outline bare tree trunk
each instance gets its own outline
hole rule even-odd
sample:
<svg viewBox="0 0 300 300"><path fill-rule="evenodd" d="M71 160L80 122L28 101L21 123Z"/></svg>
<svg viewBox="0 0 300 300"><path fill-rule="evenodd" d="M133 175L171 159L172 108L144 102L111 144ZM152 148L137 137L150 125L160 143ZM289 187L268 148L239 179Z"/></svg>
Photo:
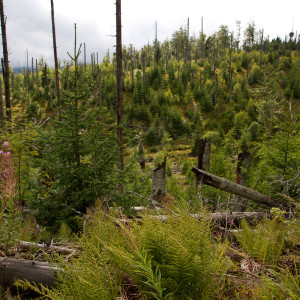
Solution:
<svg viewBox="0 0 300 300"><path fill-rule="evenodd" d="M56 38L55 24L54 17L54 7L53 0L49 0L51 1L51 15L52 25L53 43L54 53L55 71L55 76L56 90L57 102L58 106L59 116L60 117L61 104L60 93L59 75L58 68L59 70L58 63L57 53Z"/></svg>
<svg viewBox="0 0 300 300"><path fill-rule="evenodd" d="M5 127L5 119L4 112L3 97L2 84L2 80L0 76L0 130L4 129Z"/></svg>
<svg viewBox="0 0 300 300"><path fill-rule="evenodd" d="M86 45L84 41L84 69L86 72Z"/></svg>
<svg viewBox="0 0 300 300"><path fill-rule="evenodd" d="M98 85L99 89L99 107L103 106L102 105L102 98L101 94L102 90L102 77L101 70L100 66L98 66L99 70L99 87Z"/></svg>
<svg viewBox="0 0 300 300"><path fill-rule="evenodd" d="M169 45L167 45L166 48L166 70L168 73L168 67L169 53Z"/></svg>
<svg viewBox="0 0 300 300"><path fill-rule="evenodd" d="M132 85L134 82L134 69L133 54L133 50L131 46L130 56L131 58L130 57L131 61L131 73Z"/></svg>
<svg viewBox="0 0 300 300"><path fill-rule="evenodd" d="M281 203L277 203L270 197L248 188L225 179L204 171L194 167L193 166L192 170L195 174L199 174L202 183L219 189L226 192L231 193L264 205L271 207L279 205Z"/></svg>
<svg viewBox="0 0 300 300"><path fill-rule="evenodd" d="M32 56L32 87L34 90L34 60Z"/></svg>
<svg viewBox="0 0 300 300"><path fill-rule="evenodd" d="M40 92L39 79L39 72L37 58L36 61L36 80L37 84L38 96L40 96Z"/></svg>
<svg viewBox="0 0 300 300"><path fill-rule="evenodd" d="M123 105L122 82L122 36L121 13L121 0L116 0L116 42L117 48L116 55L117 69L116 73L117 81L117 135L118 139L119 157L119 166L118 166L120 170L124 170L123 149L123 130L122 126L123 112Z"/></svg>
<svg viewBox="0 0 300 300"><path fill-rule="evenodd" d="M186 48L184 60L184 64L186 65L188 60L189 52L189 17L187 20L187 33Z"/></svg>
<svg viewBox="0 0 300 300"><path fill-rule="evenodd" d="M6 113L7 119L7 120L10 124L12 120L11 106L10 91L10 79L9 71L8 50L7 44L6 27L6 19L4 13L4 9L3 0L0 0L0 7L1 23L2 35L3 55L4 59L3 70L3 76L5 92Z"/></svg>
<svg viewBox="0 0 300 300"><path fill-rule="evenodd" d="M141 56L142 64L143 79L143 85L145 88L145 59L146 61L145 56L145 51L143 48L142 53L142 58Z"/></svg>
<svg viewBox="0 0 300 300"><path fill-rule="evenodd" d="M232 70L231 66L232 62L232 53L233 39L233 35L232 33L230 39L229 56L229 78L230 82L229 91L229 102L231 101L232 93Z"/></svg>
<svg viewBox="0 0 300 300"><path fill-rule="evenodd" d="M262 67L262 63L263 49L263 39L264 29L262 29L261 38L261 48L260 63L260 71Z"/></svg>
<svg viewBox="0 0 300 300"><path fill-rule="evenodd" d="M201 18L201 57L203 61L205 57L204 52L204 40L203 29L204 31L203 26L203 15Z"/></svg>

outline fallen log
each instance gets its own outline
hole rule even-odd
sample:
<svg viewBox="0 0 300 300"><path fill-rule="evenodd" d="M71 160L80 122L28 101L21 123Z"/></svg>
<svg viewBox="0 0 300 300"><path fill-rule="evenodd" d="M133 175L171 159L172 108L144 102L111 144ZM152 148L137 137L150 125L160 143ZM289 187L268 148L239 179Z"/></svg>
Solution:
<svg viewBox="0 0 300 300"><path fill-rule="evenodd" d="M24 250L30 250L35 248L38 249L53 251L59 254L66 255L75 253L75 251L76 250L65 247L50 245L49 246L45 244L36 243L24 241L19 241L18 246L19 249Z"/></svg>
<svg viewBox="0 0 300 300"><path fill-rule="evenodd" d="M246 187L232 182L226 179L217 176L194 167L193 166L192 170L197 176L201 178L201 183L214 187L223 191L228 192L252 201L257 202L263 205L270 207L275 207L283 203L279 203L270 197L265 195Z"/></svg>
<svg viewBox="0 0 300 300"><path fill-rule="evenodd" d="M10 258L0 258L0 284L3 286L9 286L13 284L17 279L23 280L27 280L31 282L35 282L37 284L41 284L46 285L50 287L55 285L55 271L58 268L51 268L47 262L40 262L29 260L25 260Z"/></svg>

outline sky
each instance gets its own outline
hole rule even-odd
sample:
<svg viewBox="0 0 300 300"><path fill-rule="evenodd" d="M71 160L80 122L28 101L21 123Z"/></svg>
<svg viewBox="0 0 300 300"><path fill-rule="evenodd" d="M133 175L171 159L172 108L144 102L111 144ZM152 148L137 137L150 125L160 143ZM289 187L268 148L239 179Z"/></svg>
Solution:
<svg viewBox="0 0 300 300"><path fill-rule="evenodd" d="M210 35L217 31L221 25L228 25L231 32L236 30L235 20L241 20L242 33L249 22L254 21L257 30L264 28L264 33L272 39L278 36L282 39L292 31L300 33L300 0L277 1L273 0L253 0L249 1L237 0L122 0L122 35L123 45L133 44L135 48L140 49L144 44L152 43L155 37L155 24L157 20L158 32L158 40L163 41L167 39L171 40L172 34L182 26L186 26L188 17L190 25L190 34L198 37L201 30L201 17L203 17L204 33ZM87 57L88 62L92 52L99 53L99 59L102 59L109 49L111 55L115 50L115 0L54 0L55 20L58 56L61 61L69 60L67 52L73 53L74 43L74 23L77 23L77 43L86 43ZM50 0L4 0L4 10L7 17L7 37L10 63L13 67L24 66L26 62L26 52L28 51L29 60L43 58L49 66L54 66L53 53Z"/></svg>

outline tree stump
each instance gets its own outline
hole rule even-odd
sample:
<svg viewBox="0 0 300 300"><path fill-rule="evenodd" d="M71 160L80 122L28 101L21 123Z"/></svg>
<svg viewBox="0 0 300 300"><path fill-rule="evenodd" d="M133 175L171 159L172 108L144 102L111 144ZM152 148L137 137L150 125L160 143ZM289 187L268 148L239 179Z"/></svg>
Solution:
<svg viewBox="0 0 300 300"><path fill-rule="evenodd" d="M209 170L210 162L210 158L211 142L209 139L205 138L206 139L201 139L199 140L198 151L198 169L202 170L207 171ZM196 173L196 186L198 187L201 182L201 177L200 175Z"/></svg>
<svg viewBox="0 0 300 300"><path fill-rule="evenodd" d="M156 169L153 170L152 177L152 190L150 198L150 206L152 209L155 205L155 203L161 203L166 194L166 156L163 163L159 165Z"/></svg>
<svg viewBox="0 0 300 300"><path fill-rule="evenodd" d="M244 152L239 153L238 158L236 173L236 183L242 185L242 186L246 186L247 182L247 171L246 171L251 164L251 161L252 157L250 153L246 151L242 151ZM235 196L234 198L234 202L232 208L232 210L237 212L241 212L245 211L246 207L247 200L239 196Z"/></svg>

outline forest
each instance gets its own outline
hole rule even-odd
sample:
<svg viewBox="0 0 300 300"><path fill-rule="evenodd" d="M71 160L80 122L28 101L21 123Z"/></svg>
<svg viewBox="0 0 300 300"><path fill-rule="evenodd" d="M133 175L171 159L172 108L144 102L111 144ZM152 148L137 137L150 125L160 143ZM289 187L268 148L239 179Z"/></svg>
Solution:
<svg viewBox="0 0 300 300"><path fill-rule="evenodd" d="M3 53L0 87L0 294L2 299L274 299L300 299L300 218L300 35L290 31L284 38L268 39L252 20L241 31L241 22L236 20L236 32L223 25L212 36L201 32L196 36L189 33L189 19L166 40L158 41L156 32L154 41L138 49L133 45L121 45L121 0L116 0L116 53L109 53L101 60L95 51L87 64L87 45L79 40L74 25L74 44L70 46L68 62L57 59L53 0L51 0L52 30L55 68L42 58L27 57L27 65L19 73L9 65L3 4L0 0Z"/></svg>

